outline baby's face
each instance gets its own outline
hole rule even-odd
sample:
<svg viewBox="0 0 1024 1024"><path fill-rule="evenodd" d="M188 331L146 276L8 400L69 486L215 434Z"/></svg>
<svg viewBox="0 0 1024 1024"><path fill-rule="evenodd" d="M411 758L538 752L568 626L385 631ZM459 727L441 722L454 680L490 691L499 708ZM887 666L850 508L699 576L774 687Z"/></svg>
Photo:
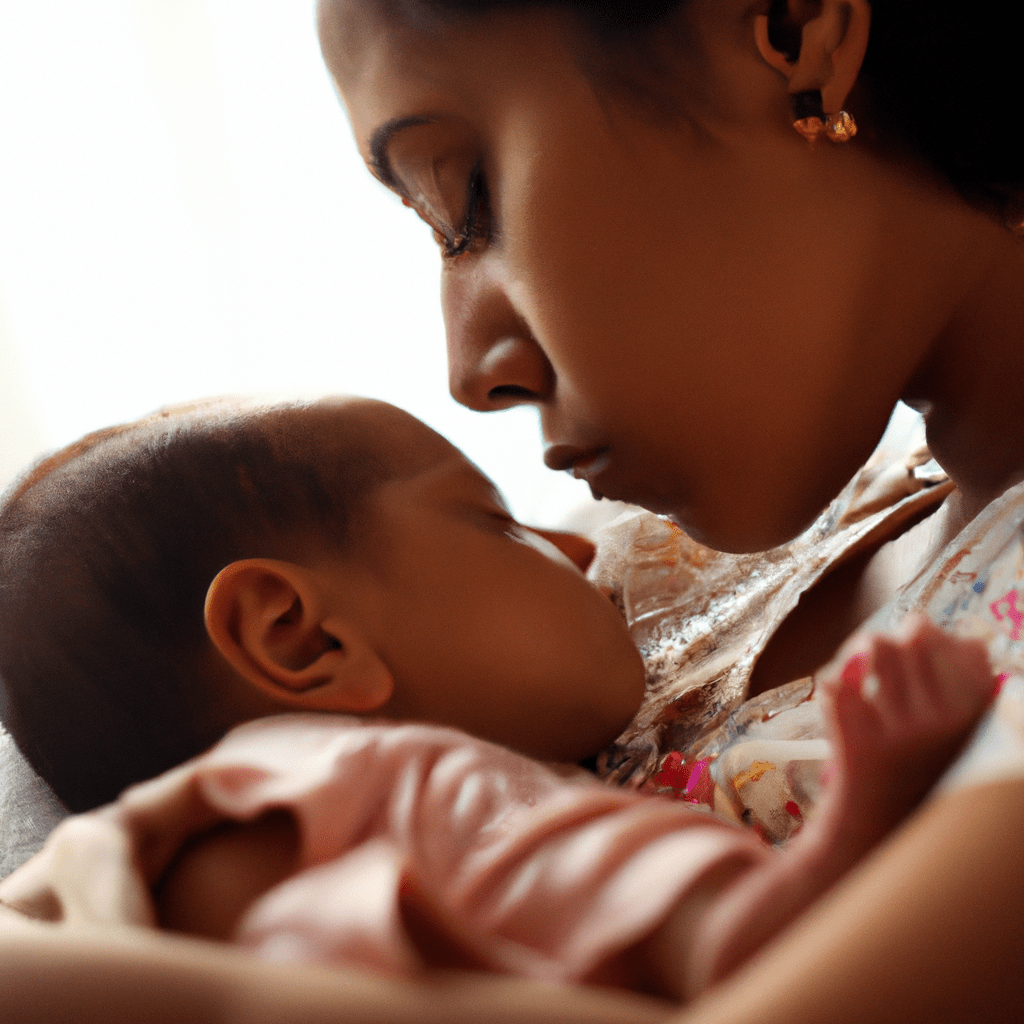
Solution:
<svg viewBox="0 0 1024 1024"><path fill-rule="evenodd" d="M365 627L395 679L395 694L379 712L383 716L451 725L542 759L576 761L598 752L620 733L639 707L644 687L643 664L618 612L582 575L592 549L581 537L530 530L513 520L494 485L454 447L420 421L393 407L359 400L332 404L338 427L374 438L374 450L402 470L400 475L374 490L361 511L357 550L345 557L359 568Z"/></svg>

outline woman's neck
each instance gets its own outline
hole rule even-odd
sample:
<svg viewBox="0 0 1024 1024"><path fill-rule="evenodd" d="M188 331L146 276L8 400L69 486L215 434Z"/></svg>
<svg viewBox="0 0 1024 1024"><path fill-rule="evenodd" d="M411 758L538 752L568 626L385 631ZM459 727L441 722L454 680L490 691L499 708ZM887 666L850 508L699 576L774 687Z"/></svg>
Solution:
<svg viewBox="0 0 1024 1024"><path fill-rule="evenodd" d="M926 362L907 388L905 400L924 414L929 448L960 489L963 515L969 520L1008 487L1024 479L1024 405L1017 390L1024 379L1024 245L1004 230L992 224L987 268L969 291L933 347Z"/></svg>

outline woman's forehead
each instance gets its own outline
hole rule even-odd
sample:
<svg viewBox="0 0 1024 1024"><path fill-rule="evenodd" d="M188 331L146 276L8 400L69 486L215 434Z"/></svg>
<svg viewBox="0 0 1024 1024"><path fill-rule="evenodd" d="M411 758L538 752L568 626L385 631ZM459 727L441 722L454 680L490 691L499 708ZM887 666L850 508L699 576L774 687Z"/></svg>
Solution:
<svg viewBox="0 0 1024 1024"><path fill-rule="evenodd" d="M378 0L319 0L317 16L319 37L326 64L342 90L346 92L354 88L380 63L387 63L393 73L403 70L409 64L419 64L430 55L429 41L423 32L416 29Z"/></svg>
<svg viewBox="0 0 1024 1024"><path fill-rule="evenodd" d="M325 61L347 111L361 154L368 163L372 161L370 139L387 122L404 113L421 110L425 91L430 91L428 55L417 46L413 33L396 20L390 21L380 13L376 2L365 5L344 0L321 0L318 17L321 46Z"/></svg>
<svg viewBox="0 0 1024 1024"><path fill-rule="evenodd" d="M574 60L564 42L565 17L554 8L498 10L481 15L452 20L430 28L414 26L382 3L356 0L320 0L319 27L324 58L343 99L364 157L368 157L368 141L376 130L392 119L445 111L486 119L496 98L515 90L541 72L542 65L575 68Z"/></svg>

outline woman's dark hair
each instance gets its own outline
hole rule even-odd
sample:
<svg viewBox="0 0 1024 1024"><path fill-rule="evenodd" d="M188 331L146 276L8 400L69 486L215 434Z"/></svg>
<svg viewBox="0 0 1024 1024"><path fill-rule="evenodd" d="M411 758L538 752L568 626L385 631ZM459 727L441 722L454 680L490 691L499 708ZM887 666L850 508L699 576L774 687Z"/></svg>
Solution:
<svg viewBox="0 0 1024 1024"><path fill-rule="evenodd" d="M1018 223L1024 215L1024 162L1018 128L1024 96L1024 59L1024 3L966 5L962 0L873 0L871 39L861 75L871 97L871 117L880 137L913 150L944 175L965 198ZM614 62L616 51L635 69L638 47L651 39L688 0L413 0L388 0L401 11L442 18L478 15L511 8L558 8L573 14L603 49L607 60ZM771 19L786 16L787 0L764 0Z"/></svg>
<svg viewBox="0 0 1024 1024"><path fill-rule="evenodd" d="M658 26L681 5L680 0L635 0L631 3L618 0L513 0L509 2L502 0L398 0L406 7L416 6L436 15L474 15L502 9L537 7L558 7L577 16L600 38L611 43L646 33Z"/></svg>
<svg viewBox="0 0 1024 1024"><path fill-rule="evenodd" d="M26 758L73 812L111 800L126 786L159 773L210 746L233 722L220 702L203 612L207 587L222 567L242 557L287 557L303 537L326 533L340 546L347 540L356 503L384 478L383 470L369 454L309 440L309 410L285 406L259 412L212 415L168 415L95 434L44 461L11 491L0 510L0 714Z"/></svg>
<svg viewBox="0 0 1024 1024"><path fill-rule="evenodd" d="M917 0L877 0L873 3L871 37L862 73L871 95L873 120L880 135L902 142L942 172L965 197L1001 209L1017 222L1024 213L1019 204L1024 197L1024 150L1015 127L1024 97L1024 64L1020 52L1024 39L1024 6L1020 3L966 5L962 0L938 0L924 5Z"/></svg>

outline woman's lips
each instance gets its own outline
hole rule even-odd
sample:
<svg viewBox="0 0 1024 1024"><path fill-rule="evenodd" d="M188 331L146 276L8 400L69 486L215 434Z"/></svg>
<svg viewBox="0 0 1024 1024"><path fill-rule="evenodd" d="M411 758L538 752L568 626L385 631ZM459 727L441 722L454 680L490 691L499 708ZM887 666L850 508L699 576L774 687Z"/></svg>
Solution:
<svg viewBox="0 0 1024 1024"><path fill-rule="evenodd" d="M593 496L597 499L604 497L604 493L595 486L595 481L608 467L610 459L610 449L606 446L587 449L583 449L568 445L555 444L548 447L545 452L544 461L549 468L568 472L578 479L585 480L590 486Z"/></svg>

